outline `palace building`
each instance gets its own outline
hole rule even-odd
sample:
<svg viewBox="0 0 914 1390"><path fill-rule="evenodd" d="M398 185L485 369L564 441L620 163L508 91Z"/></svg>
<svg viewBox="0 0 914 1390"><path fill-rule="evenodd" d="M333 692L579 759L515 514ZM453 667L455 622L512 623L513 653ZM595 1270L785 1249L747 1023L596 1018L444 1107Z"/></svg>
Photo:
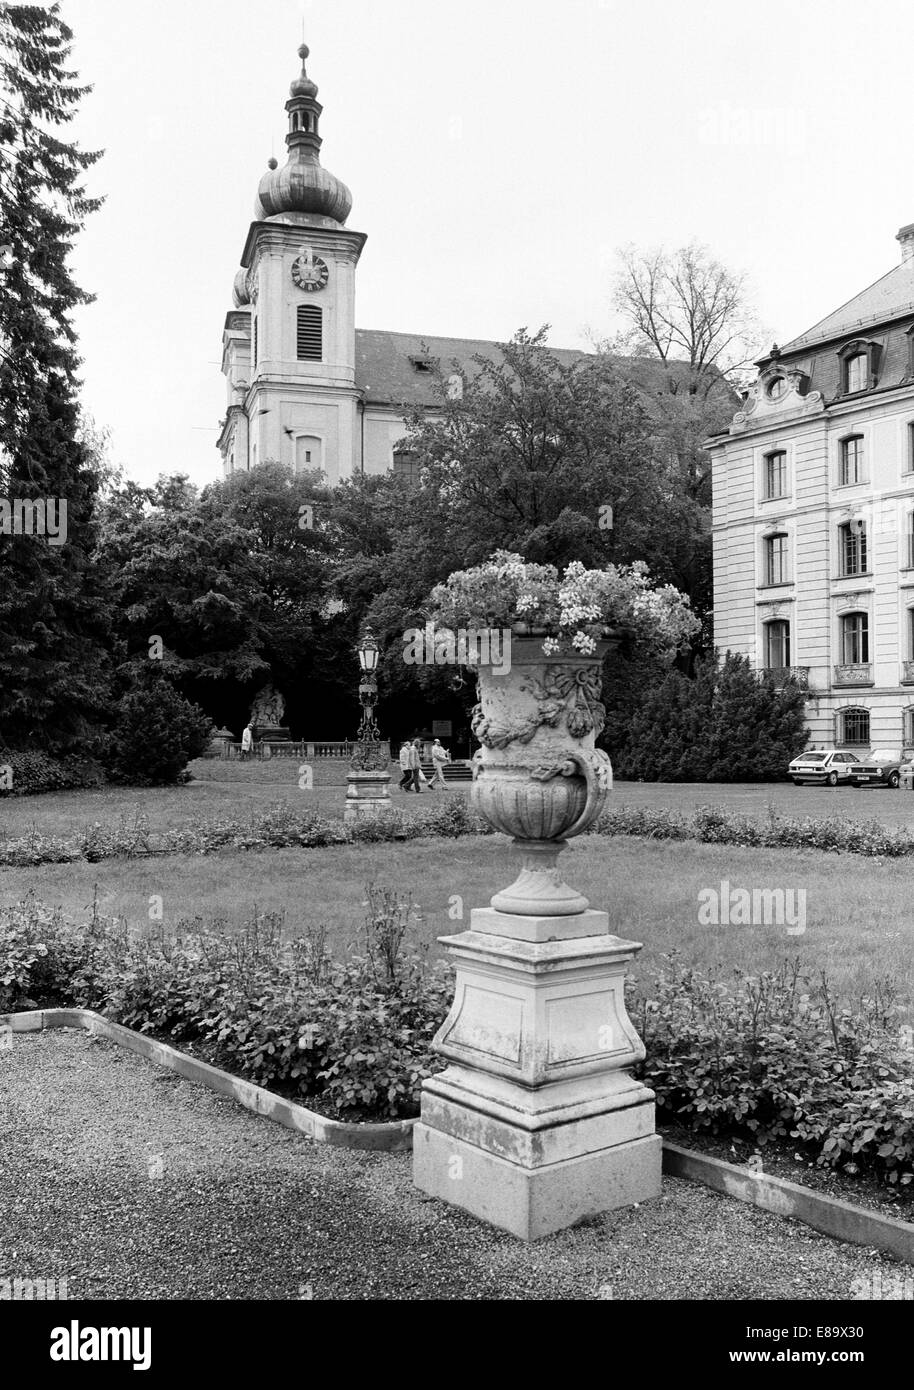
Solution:
<svg viewBox="0 0 914 1390"><path fill-rule="evenodd" d="M760 360L757 380L726 431L706 443L712 458L714 545L714 629L717 648L747 654L756 668L773 672L777 680L796 679L807 691L807 719L812 743L847 749L914 748L914 223L900 230L901 264L803 334Z"/></svg>
<svg viewBox="0 0 914 1390"><path fill-rule="evenodd" d="M439 362L450 392L460 393L475 354L498 358L496 343L355 328L355 278L367 236L346 226L353 199L347 186L321 166L318 89L306 73L307 46L300 46L301 74L293 81L285 108L288 116L287 159L283 168L273 158L260 182L254 212L233 287L233 309L227 314L223 336L223 370L227 384L227 412L217 440L226 476L267 461L281 461L302 470L320 470L331 485L360 472L374 474L414 467L408 453L397 448L405 434L404 418L411 408L435 406L435 369ZM567 363L582 354L557 350L554 355Z"/></svg>

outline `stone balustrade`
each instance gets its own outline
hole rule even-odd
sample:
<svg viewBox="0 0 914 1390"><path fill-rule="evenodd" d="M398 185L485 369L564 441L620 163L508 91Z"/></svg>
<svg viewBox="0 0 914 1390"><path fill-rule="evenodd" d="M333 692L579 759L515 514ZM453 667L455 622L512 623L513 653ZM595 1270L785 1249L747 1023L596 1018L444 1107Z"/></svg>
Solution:
<svg viewBox="0 0 914 1390"><path fill-rule="evenodd" d="M768 667L763 669L763 674L774 681L776 689L781 689L789 682L793 682L801 689L805 691L809 690L809 666L786 666L784 667Z"/></svg>
<svg viewBox="0 0 914 1390"><path fill-rule="evenodd" d="M873 681L871 663L857 663L855 664L838 664L834 666L833 685L838 686L858 686L871 685Z"/></svg>

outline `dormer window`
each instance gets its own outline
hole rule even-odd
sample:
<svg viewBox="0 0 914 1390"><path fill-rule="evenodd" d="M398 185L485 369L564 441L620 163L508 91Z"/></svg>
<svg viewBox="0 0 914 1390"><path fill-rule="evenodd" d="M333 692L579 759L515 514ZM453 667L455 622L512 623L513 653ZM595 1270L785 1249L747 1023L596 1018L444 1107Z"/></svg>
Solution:
<svg viewBox="0 0 914 1390"><path fill-rule="evenodd" d="M414 369L418 373L431 373L433 369L433 360L428 357L410 357L410 361Z"/></svg>
<svg viewBox="0 0 914 1390"><path fill-rule="evenodd" d="M877 364L879 352L878 344L867 341L859 340L845 345L839 352L841 375L841 394L852 394L871 389L877 384Z"/></svg>
<svg viewBox="0 0 914 1390"><path fill-rule="evenodd" d="M769 384L767 390L768 397L772 400L778 400L786 394L788 387L786 379L782 376L776 376Z"/></svg>
<svg viewBox="0 0 914 1390"><path fill-rule="evenodd" d="M868 381L868 366L866 353L859 353L847 359L845 364L846 378L845 390L849 393L866 390Z"/></svg>

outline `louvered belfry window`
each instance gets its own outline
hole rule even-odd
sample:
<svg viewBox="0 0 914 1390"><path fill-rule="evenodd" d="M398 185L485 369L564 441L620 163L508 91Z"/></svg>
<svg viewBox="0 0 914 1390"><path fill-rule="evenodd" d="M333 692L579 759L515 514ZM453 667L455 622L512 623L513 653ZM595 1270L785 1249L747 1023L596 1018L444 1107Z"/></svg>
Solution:
<svg viewBox="0 0 914 1390"><path fill-rule="evenodd" d="M307 304L297 306L297 359L302 360L311 360L320 361L322 357L322 312L319 306Z"/></svg>

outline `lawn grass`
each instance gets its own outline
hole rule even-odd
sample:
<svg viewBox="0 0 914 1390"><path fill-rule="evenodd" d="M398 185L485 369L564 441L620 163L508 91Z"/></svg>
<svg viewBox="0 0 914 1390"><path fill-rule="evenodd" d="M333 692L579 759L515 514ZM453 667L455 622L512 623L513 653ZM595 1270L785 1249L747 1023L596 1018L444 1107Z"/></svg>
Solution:
<svg viewBox="0 0 914 1390"><path fill-rule="evenodd" d="M277 782L242 780L192 782L182 786L161 788L104 788L0 800L0 840L20 838L33 830L45 835L68 837L97 822L114 828L123 820L131 822L138 816L145 818L152 832L199 825L203 821L229 817L241 820L277 804L314 808L328 815L342 817L345 805L345 786L317 786L303 791L291 776L293 768L286 764L287 777ZM394 805L409 812L432 805L436 798L462 794L448 790L416 794L399 792L394 781L390 795Z"/></svg>
<svg viewBox="0 0 914 1390"><path fill-rule="evenodd" d="M0 840L19 838L34 830L49 836L70 836L97 822L111 826L143 816L154 833L223 817L244 818L275 805L311 806L325 814L342 817L345 803L345 764L340 760L314 760L314 786L304 791L298 784L299 763L293 758L247 764L221 760L199 760L190 766L197 779L181 786L164 788L105 788L0 799ZM788 783L721 784L667 784L619 782L608 802L609 807L663 808L689 815L699 806L716 806L765 820L770 807L785 817L825 819L835 816L914 828L914 795L886 789L796 788ZM454 784L447 791L403 793L397 789L398 767L391 773L391 795L394 805L411 813L446 797L466 795L466 784Z"/></svg>
<svg viewBox="0 0 914 1390"><path fill-rule="evenodd" d="M634 972L647 979L666 953L677 949L686 962L706 970L713 965L756 971L775 968L786 957L798 956L809 971L826 970L840 994L850 998L868 990L875 977L890 976L907 1006L914 1003L914 928L909 907L911 868L903 862L803 852L590 836L574 841L561 860L566 879L609 914L611 932L645 943ZM82 918L97 899L98 911L122 917L135 927L149 926L150 898L161 897L166 928L195 917L224 919L227 929L239 928L253 911L283 912L290 932L324 923L333 949L341 953L358 946L367 882L387 883L412 894L423 915L415 939L438 953L437 937L469 927L469 909L481 905L515 876L507 838L496 836L326 848L253 851L58 865L0 871L0 905L15 902L31 890L45 902ZM807 931L791 936L784 925L704 926L698 923L699 891L719 887L723 879L734 887L802 889L806 892ZM462 901L463 919L456 917L455 894Z"/></svg>

